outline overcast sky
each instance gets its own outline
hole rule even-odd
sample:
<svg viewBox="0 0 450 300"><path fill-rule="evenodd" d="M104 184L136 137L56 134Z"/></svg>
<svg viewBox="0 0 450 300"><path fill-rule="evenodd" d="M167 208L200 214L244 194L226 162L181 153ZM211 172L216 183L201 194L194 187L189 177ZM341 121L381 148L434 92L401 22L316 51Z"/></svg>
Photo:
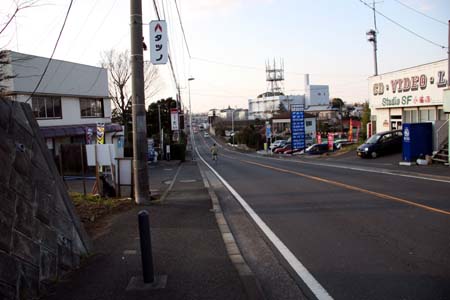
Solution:
<svg viewBox="0 0 450 300"><path fill-rule="evenodd" d="M265 79L265 62L283 59L285 69L284 89L287 94L304 94L304 73L310 73L310 84L329 84L331 97L340 97L347 103L362 102L368 98L367 78L374 73L372 45L366 40L366 31L373 27L373 11L358 0L177 0L184 27L191 58L189 58L181 32L174 0L156 0L161 16L168 21L170 46L177 76L182 92L182 100L187 106L188 100L187 78L195 77L191 84L191 99L193 112L205 112L209 109L230 107L247 108L249 99L267 90ZM450 0L384 0L375 5L378 11L387 17L428 40L424 40L394 24L381 15L377 15L379 74L447 58L447 50L438 46L447 46L448 28L446 24L450 18ZM102 52L113 48L119 50L128 49L130 44L129 25L129 0L75 0L54 58L90 65L98 65ZM20 11L17 17L0 36L0 48L47 57L51 54L69 4L70 0L38 0L39 6ZM161 91L152 101L176 95L176 91L168 65L159 67L161 75ZM4 24L14 11L15 3L25 0L0 0L0 24ZM147 23L156 18L151 0L144 0L143 5L143 22ZM148 42L148 26L144 24L144 35ZM149 52L145 52L146 60L150 60ZM363 0L371 4L372 0Z"/></svg>

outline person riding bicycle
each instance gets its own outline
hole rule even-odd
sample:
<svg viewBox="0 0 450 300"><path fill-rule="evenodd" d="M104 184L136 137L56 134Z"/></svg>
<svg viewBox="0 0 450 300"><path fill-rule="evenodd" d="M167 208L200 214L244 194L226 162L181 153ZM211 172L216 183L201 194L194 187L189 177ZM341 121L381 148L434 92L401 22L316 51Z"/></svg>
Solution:
<svg viewBox="0 0 450 300"><path fill-rule="evenodd" d="M215 161L217 160L218 150L216 144L214 143L212 147L211 146L210 151L212 155L212 159Z"/></svg>

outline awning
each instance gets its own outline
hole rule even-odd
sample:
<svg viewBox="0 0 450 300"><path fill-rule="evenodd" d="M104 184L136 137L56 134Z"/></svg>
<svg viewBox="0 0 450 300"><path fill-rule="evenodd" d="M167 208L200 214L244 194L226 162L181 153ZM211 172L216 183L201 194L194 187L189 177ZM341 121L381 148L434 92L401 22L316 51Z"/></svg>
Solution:
<svg viewBox="0 0 450 300"><path fill-rule="evenodd" d="M79 136L88 134L87 133L90 127L93 133L97 132L96 131L96 124L84 124L82 125L78 125L56 126L40 127L40 130L44 137L45 138L67 137L74 136ZM109 124L105 124L105 133L114 132L121 132L123 127L119 124L111 123Z"/></svg>

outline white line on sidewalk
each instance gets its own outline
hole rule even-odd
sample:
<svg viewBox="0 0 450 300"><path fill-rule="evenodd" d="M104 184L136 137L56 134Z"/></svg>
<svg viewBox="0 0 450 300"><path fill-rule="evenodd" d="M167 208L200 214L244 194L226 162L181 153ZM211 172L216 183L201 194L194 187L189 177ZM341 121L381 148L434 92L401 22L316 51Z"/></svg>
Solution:
<svg viewBox="0 0 450 300"><path fill-rule="evenodd" d="M264 233L266 236L278 250L284 258L317 298L320 300L331 300L333 299L317 280L313 276L306 268L284 244L266 224L247 203L234 189L231 185L220 176L217 171L208 164L199 153L198 149L196 149L197 155L202 161L217 177L233 195L254 221Z"/></svg>

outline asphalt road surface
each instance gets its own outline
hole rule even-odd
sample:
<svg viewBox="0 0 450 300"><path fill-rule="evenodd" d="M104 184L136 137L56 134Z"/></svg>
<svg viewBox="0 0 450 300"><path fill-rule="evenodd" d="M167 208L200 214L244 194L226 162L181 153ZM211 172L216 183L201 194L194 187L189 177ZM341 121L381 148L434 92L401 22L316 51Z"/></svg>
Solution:
<svg viewBox="0 0 450 300"><path fill-rule="evenodd" d="M277 159L250 154L245 154L219 147L219 158L217 164L212 161L209 149L214 140L197 135L196 146L200 154L241 197L282 243L306 269L326 292L316 294L319 298L348 299L450 299L450 180L405 176L380 171L368 172L361 169L353 169L350 161L339 167L317 163L318 159Z"/></svg>

